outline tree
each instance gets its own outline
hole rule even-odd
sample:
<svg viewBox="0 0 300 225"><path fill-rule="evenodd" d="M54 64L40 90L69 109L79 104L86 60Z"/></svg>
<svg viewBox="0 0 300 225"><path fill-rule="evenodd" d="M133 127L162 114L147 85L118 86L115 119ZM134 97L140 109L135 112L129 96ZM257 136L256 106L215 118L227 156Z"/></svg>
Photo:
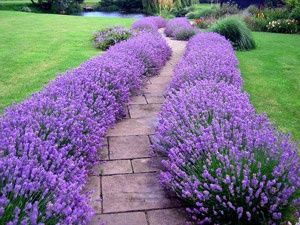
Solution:
<svg viewBox="0 0 300 225"><path fill-rule="evenodd" d="M81 10L80 5L84 0L40 0L34 1L36 0L31 0L32 4L44 10L50 11L55 13L66 14L72 14L80 11Z"/></svg>

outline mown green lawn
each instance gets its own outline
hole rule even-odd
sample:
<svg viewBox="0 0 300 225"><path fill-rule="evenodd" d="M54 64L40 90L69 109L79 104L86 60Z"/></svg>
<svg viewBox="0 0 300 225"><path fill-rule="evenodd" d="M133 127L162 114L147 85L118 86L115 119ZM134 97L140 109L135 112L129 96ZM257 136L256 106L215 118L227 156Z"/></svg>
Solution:
<svg viewBox="0 0 300 225"><path fill-rule="evenodd" d="M293 138L300 144L300 35L277 34L269 33L254 33L254 36L257 43L257 49L247 52L238 52L237 54L240 61L240 66L243 76L246 90L250 95L251 100L258 112L266 112L271 119L282 131L292 133Z"/></svg>
<svg viewBox="0 0 300 225"><path fill-rule="evenodd" d="M39 90L46 84L60 73L77 66L84 61L100 53L100 52L93 47L91 40L93 32L107 26L119 25L130 26L134 19L102 18L91 18L75 16L70 16L47 14L28 13L8 11L0 11L0 109L0 113L6 107L10 105L14 102L19 102L33 93Z"/></svg>

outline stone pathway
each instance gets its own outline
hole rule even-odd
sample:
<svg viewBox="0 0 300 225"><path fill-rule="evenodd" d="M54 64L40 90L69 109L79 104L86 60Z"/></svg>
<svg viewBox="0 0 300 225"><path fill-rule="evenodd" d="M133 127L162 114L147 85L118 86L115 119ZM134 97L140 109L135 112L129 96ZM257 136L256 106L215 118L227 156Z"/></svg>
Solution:
<svg viewBox="0 0 300 225"><path fill-rule="evenodd" d="M93 191L92 200L91 204L97 213L90 225L98 225L104 222L108 225L185 225L184 214L178 203L165 193L158 181L159 159L150 157L151 136L154 132L155 124L160 107L164 100L163 96L166 88L171 79L173 69L183 54L186 44L185 42L166 39L173 51L172 57L158 76L150 78L140 95L133 97L131 101L128 105L128 116L109 131L105 148L101 152L102 158L104 162L96 166L93 173L90 177L87 189Z"/></svg>

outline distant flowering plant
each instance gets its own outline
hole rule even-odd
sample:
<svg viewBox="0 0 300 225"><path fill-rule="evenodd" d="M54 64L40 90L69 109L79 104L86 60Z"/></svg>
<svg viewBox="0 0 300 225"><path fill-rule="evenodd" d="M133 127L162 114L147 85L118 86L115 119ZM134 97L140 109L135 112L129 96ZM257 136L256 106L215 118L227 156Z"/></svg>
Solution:
<svg viewBox="0 0 300 225"><path fill-rule="evenodd" d="M166 42L157 32L143 32L138 35L112 47L105 53L89 60L78 67L61 75L42 90L23 102L8 108L0 120L0 224L80 224L84 225L88 224L92 214L92 210L88 205L88 196L83 191L89 171L97 160L101 160L97 152L102 146L107 131L117 120L123 117L126 103L129 101L130 95L141 88L143 77L154 75L160 70L171 55L171 51Z"/></svg>
<svg viewBox="0 0 300 225"><path fill-rule="evenodd" d="M121 27L113 27L109 28L106 28L102 30L95 32L94 35L93 39L94 45L95 47L100 49L101 50L106 50L111 46L121 41L126 40L131 37L132 33L129 29Z"/></svg>
<svg viewBox="0 0 300 225"><path fill-rule="evenodd" d="M297 33L298 29L298 21L293 19L278 19L280 20L270 21L266 27L269 32L284 33Z"/></svg>
<svg viewBox="0 0 300 225"><path fill-rule="evenodd" d="M159 16L149 16L151 17L147 17L137 20L132 26L132 28L135 30L146 30L150 31L152 30L156 31L158 29L162 28L166 26L166 21L163 17Z"/></svg>
<svg viewBox="0 0 300 225"><path fill-rule="evenodd" d="M248 95L242 91L242 85L241 78L231 78L240 76L236 67L237 63L233 49L229 42L218 34L208 33L200 33L190 40L185 55L175 70L175 78L180 84L172 82L168 90L167 97L160 114L153 145L155 151L168 157L162 162L165 168L161 175L161 181L165 188L172 192L185 202L191 220L196 224L279 224L291 213L299 213L300 200L299 196L300 186L300 159L297 146L291 141L289 137L278 132L269 121L265 115L258 115L250 102ZM199 64L198 68L203 71L197 75L191 73L179 66L187 66L206 57L206 62L211 58L212 64ZM236 69L234 76L225 76L227 70L216 70L217 67L223 64ZM214 63L218 65L210 67ZM210 70L216 71L211 74ZM185 78L180 78L181 74Z"/></svg>
<svg viewBox="0 0 300 225"><path fill-rule="evenodd" d="M166 36L176 38L174 39L181 40L187 40L191 37L196 33L196 30L195 29L187 19L183 17L178 17L180 18L175 18L168 21L166 25L165 32Z"/></svg>

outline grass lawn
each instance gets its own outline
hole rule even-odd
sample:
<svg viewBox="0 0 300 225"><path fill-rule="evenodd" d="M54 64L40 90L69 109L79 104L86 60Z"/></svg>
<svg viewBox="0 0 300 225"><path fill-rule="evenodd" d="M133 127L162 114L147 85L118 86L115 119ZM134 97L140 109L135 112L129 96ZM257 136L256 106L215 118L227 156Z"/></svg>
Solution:
<svg viewBox="0 0 300 225"><path fill-rule="evenodd" d="M291 132L294 139L300 144L300 35L275 34L269 33L254 33L254 36L257 43L257 49L247 52L238 52L237 54L240 61L240 66L243 76L246 90L250 95L251 100L258 112L266 112L272 121L284 132Z"/></svg>
<svg viewBox="0 0 300 225"><path fill-rule="evenodd" d="M22 100L40 89L51 80L55 78L57 74L66 70L77 66L84 61L100 53L99 51L94 48L91 41L92 33L97 30L107 26L118 25L130 26L133 21L132 19L104 18L89 18L85 17L48 14L27 13L10 11L0 11L0 47L1 51L0 56L0 113L6 107L14 102L18 102Z"/></svg>

